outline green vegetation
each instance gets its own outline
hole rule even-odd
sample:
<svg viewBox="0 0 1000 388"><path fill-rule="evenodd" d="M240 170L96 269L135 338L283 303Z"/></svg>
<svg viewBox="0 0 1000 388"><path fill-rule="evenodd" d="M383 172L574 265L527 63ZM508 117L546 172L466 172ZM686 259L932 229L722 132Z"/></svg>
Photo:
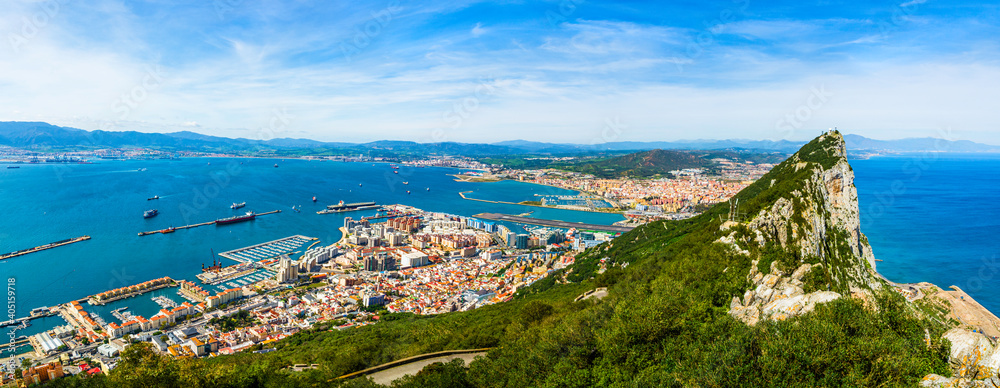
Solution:
<svg viewBox="0 0 1000 388"><path fill-rule="evenodd" d="M247 310L241 310L236 313L227 317L215 318L209 320L209 324L216 325L221 332L228 332L236 329L253 325L256 319L252 318Z"/></svg>
<svg viewBox="0 0 1000 388"><path fill-rule="evenodd" d="M755 259L759 268L793 269L802 263L823 263L805 277L807 289L843 288L837 280L851 263L841 245L846 236L831 232L823 258L797 256L796 250L769 243L761 248L747 243L750 233L742 224L733 229L749 256L716 242L726 231L719 230L729 205L721 204L690 220L651 223L578 255L576 264L517 292L513 301L468 311L432 316L387 313L378 324L338 331L330 321L273 344L276 351L265 354L246 353L200 360L169 361L140 344L127 349L118 367L106 378L57 382L66 386L168 387L292 387L325 386L372 387L369 379L339 380L338 376L409 356L449 349L491 348L487 356L472 362L467 370L458 362L431 365L419 374L393 383L395 387L439 386L458 387L575 387L610 386L669 387L695 386L718 387L914 386L927 373L950 375L946 356L951 345L940 337L947 326L925 318L939 308L916 309L892 291L875 292L866 300L843 298L818 306L814 312L782 321L764 321L750 327L728 315L729 302L749 287L747 276ZM750 215L803 187L812 174L811 168L797 169L787 161L738 195ZM607 286L610 294L603 299L574 302L575 297L598 286ZM810 147L807 164L830 165L828 158ZM297 363L320 364L318 368L294 373L285 367ZM924 343L925 330L931 334L930 347Z"/></svg>
<svg viewBox="0 0 1000 388"><path fill-rule="evenodd" d="M480 162L489 164L502 165L507 168L520 169L542 169L549 168L590 174L600 178L617 178L622 177L645 178L661 176L667 176L669 171L690 168L712 168L715 164L709 159L717 157L734 158L738 160L755 160L764 161L773 160L775 156L769 157L765 154L739 153L724 151L715 151L711 152L664 150L657 149L621 155L613 153L594 155L582 155L571 160L559 160L535 158L524 155L479 158Z"/></svg>
<svg viewBox="0 0 1000 388"><path fill-rule="evenodd" d="M624 177L643 178L669 175L669 171L691 168L707 168L713 165L710 160L700 157L691 152L658 149L614 157L606 159L566 165L553 165L554 168L590 174L600 178L615 178Z"/></svg>

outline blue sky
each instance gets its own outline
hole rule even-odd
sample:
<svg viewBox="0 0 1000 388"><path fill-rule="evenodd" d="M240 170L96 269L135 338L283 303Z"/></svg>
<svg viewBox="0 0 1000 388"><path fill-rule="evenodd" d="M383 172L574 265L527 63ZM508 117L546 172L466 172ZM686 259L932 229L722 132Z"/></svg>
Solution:
<svg viewBox="0 0 1000 388"><path fill-rule="evenodd" d="M262 139L287 137L350 142L384 139L485 142L519 139L580 143L711 138L807 139L830 127L881 139L933 136L1000 144L1000 40L1000 5L928 0L856 2L750 1L647 2L639 1L373 1L365 3L261 0L133 1L12 0L0 19L0 120L39 120L78 128L156 132L187 130L214 135Z"/></svg>

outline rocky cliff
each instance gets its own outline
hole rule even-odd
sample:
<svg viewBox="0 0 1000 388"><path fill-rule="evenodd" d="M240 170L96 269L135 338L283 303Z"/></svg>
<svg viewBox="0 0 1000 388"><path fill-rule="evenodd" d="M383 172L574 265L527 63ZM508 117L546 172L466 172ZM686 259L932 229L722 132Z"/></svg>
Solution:
<svg viewBox="0 0 1000 388"><path fill-rule="evenodd" d="M837 131L831 131L814 140L747 189L750 194L742 205L739 197L733 199L728 219L720 225L724 234L718 241L754 259L747 276L749 286L742 296L732 297L729 314L750 326L765 320L783 320L812 311L819 305L846 296L867 299L880 290L891 287L905 296L913 313L934 322L947 330L941 337L951 342L949 356L953 377L927 375L920 385L932 387L1000 386L1000 345L998 339L1000 320L960 290L946 291L928 283L902 285L890 283L877 274L872 250L860 228L857 191L853 183L854 173L847 160L844 139Z"/></svg>
<svg viewBox="0 0 1000 388"><path fill-rule="evenodd" d="M860 232L860 217L853 171L847 160L844 140L839 132L831 131L810 142L797 153L776 167L750 188L755 197L741 205L737 196L732 202L728 221L722 224L722 230L730 232L719 240L752 257L754 261L747 278L751 286L742 297L733 298L729 313L747 324L754 324L763 319L782 319L811 311L816 304L831 301L845 294L865 294L884 285L875 272L875 260L866 237Z"/></svg>

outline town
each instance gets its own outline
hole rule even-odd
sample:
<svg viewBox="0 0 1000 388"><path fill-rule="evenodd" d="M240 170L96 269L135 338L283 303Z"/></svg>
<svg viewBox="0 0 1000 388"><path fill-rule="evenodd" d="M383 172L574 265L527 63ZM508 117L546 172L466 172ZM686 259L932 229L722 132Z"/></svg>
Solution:
<svg viewBox="0 0 1000 388"><path fill-rule="evenodd" d="M404 205L382 206L375 216L344 219L342 240L326 246L305 236L294 236L220 254L239 262L230 266L207 266L197 280L177 280L165 277L111 290L50 308L35 309L33 316L60 315L68 324L27 338L34 351L3 363L4 382L11 382L16 368L24 384L47 381L68 374L87 376L115 369L119 353L136 342L149 342L157 350L176 358L210 357L244 351L266 352L269 344L324 321L339 330L378 323L383 316L394 313L433 314L468 310L509 300L520 290L573 262L575 253L614 238L616 234L598 231L522 226L422 210ZM109 322L87 307L138 298L160 289L176 294L178 298L152 297L162 308L154 316L144 317L117 309L112 313L121 323ZM308 249L293 259L286 249L312 242Z"/></svg>

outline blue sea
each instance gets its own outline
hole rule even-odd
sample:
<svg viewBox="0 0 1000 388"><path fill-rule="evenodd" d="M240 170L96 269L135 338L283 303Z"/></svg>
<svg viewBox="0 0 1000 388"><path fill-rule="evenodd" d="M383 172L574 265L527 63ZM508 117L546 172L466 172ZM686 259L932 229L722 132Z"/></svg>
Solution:
<svg viewBox="0 0 1000 388"><path fill-rule="evenodd" d="M944 288L957 285L994 313L1000 313L1000 202L996 199L1000 191L1000 154L914 153L851 161L856 177L863 233L867 235L876 257L878 271L891 280L898 282L930 282Z"/></svg>
<svg viewBox="0 0 1000 388"><path fill-rule="evenodd" d="M621 215L584 212L464 200L457 193L468 191L471 198L517 202L537 199L536 195L575 195L579 192L515 181L482 183L458 182L451 176L464 170L445 168L420 168L401 166L396 174L386 163L353 163L322 161L263 159L192 158L176 160L131 161L103 161L93 164L57 165L24 165L19 169L0 169L0 254L89 234L91 240L0 261L0 278L15 278L16 316L26 316L33 307L56 305L104 291L161 277L194 280L204 262L210 265L214 258L228 265L236 263L212 254L296 235L320 238L322 245L337 242L345 215L358 219L375 211L319 215L315 212L342 200L346 202L375 201L380 204L406 204L426 210L469 216L484 212L518 214L530 212L532 217L605 224L624 219ZM149 297L162 294L182 303L172 290L166 290L106 305L86 308L109 322L118 321L110 315L111 310L128 306L131 313L149 317L160 309ZM209 221L250 211L263 212L282 209L281 213L261 216L251 222L220 226L211 225L140 237L137 233ZM19 332L27 336L64 323L60 317L32 320L32 326ZM143 211L156 208L160 215L144 220ZM248 202L241 210L229 209L232 202ZM293 212L292 206L301 206L301 212ZM146 200L158 194L159 200Z"/></svg>
<svg viewBox="0 0 1000 388"><path fill-rule="evenodd" d="M16 316L26 316L31 308L56 305L103 291L165 276L193 280L203 264L223 259L212 254L299 234L319 238L324 245L339 240L344 216L358 218L374 211L323 215L314 214L328 204L339 202L375 201L381 204L401 203L429 210L468 216L483 212L518 214L530 212L532 217L605 224L623 219L618 215L562 210L464 200L457 193L469 191L470 198L515 202L537 199L539 195L576 195L574 191L514 181L486 183L457 182L451 175L462 169L400 167L397 174L386 164L267 159L193 158L176 160L113 161L76 165L24 165L19 169L0 169L0 254L88 234L92 240L0 261L0 279L15 278ZM943 287L958 285L992 311L1000 311L1000 295L995 290L1000 281L1000 250L996 238L1000 229L1000 205L994 197L1000 187L1000 155L974 154L912 154L852 160L862 215L862 229L872 244L881 274L897 282L928 281ZM102 306L86 308L112 323L111 310L127 306L130 312L149 317L160 308L149 298L160 294L183 303L170 289ZM255 221L225 226L209 226L141 237L136 233L213 220L248 211L283 210L278 214L258 217ZM59 316L35 320L18 334L31 335L65 323ZM160 216L143 220L143 210L158 208ZM247 201L246 207L237 211L229 208L231 203ZM301 206L301 213L292 211L292 206ZM146 201L155 194L160 200Z"/></svg>

